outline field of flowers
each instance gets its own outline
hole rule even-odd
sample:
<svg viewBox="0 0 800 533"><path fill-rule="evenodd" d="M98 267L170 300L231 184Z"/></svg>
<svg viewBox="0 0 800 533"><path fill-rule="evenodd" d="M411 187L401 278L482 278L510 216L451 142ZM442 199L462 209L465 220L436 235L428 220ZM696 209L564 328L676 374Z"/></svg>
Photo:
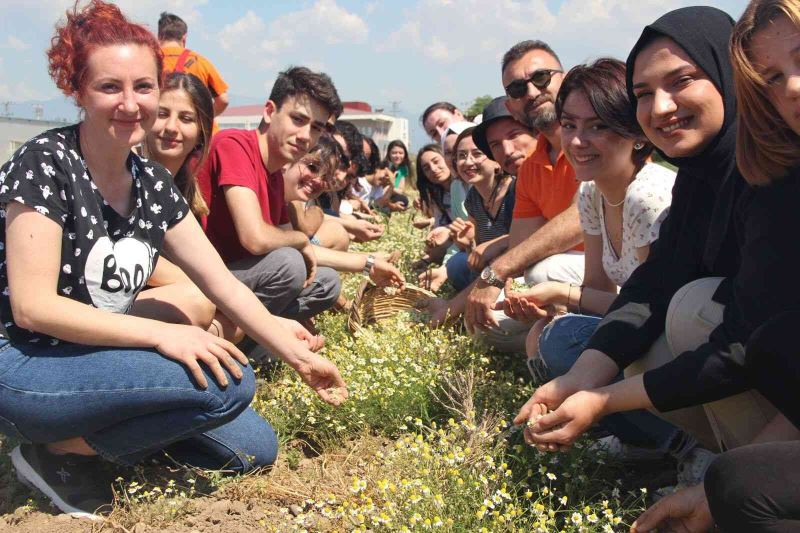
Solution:
<svg viewBox="0 0 800 533"><path fill-rule="evenodd" d="M258 369L261 380L254 407L272 423L280 436L282 449L278 464L269 471L230 480L214 473L159 467L139 468L120 480L119 500L108 522L94 530L125 531L397 531L625 531L645 505L646 491L664 483L656 473L632 473L581 443L565 454L541 454L524 444L519 429L509 425L517 409L534 389L521 360L487 351L456 329L429 330L418 313L401 313L390 321L367 328L357 336L349 335L344 315L324 314L316 324L327 339L323 353L337 364L348 384L350 399L337 410L322 403L290 370L279 366ZM366 251L403 251L401 266L409 280L413 279L408 267L420 251L421 233L410 225L410 215L394 215L380 241L359 246ZM0 486L7 499L0 513L41 512L47 505L7 478ZM345 291L352 295L362 278L354 274L344 280ZM0 468L9 478L7 461ZM67 531L62 524L52 530Z"/></svg>

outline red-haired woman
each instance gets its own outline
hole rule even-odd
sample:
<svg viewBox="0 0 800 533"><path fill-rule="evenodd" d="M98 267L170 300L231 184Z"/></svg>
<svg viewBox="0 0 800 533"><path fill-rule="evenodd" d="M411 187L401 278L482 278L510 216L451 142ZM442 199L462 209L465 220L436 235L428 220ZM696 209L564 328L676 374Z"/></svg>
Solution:
<svg viewBox="0 0 800 533"><path fill-rule="evenodd" d="M50 72L58 87L82 108L84 119L78 124L46 132L23 145L0 170L0 202L4 209L0 224L0 317L5 327L0 340L0 431L26 441L11 453L19 478L41 490L63 511L89 517L103 505L111 502L110 478L102 460L129 465L164 449L180 460L206 468L243 472L274 462L278 442L270 425L248 407L255 390L254 375L242 353L227 341L194 326L168 323L131 314L159 256L163 249L215 305L251 336L296 369L324 400L337 405L347 393L337 368L283 329L249 290L231 275L209 243L166 169L138 157L130 148L142 142L157 117L162 56L157 42L147 29L129 22L115 6L94 0L87 7L67 13L48 50Z"/></svg>

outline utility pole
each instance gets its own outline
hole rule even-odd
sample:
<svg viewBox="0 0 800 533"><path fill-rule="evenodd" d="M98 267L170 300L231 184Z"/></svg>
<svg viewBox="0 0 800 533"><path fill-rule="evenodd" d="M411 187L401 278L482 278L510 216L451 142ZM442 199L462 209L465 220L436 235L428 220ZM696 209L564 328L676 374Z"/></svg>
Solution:
<svg viewBox="0 0 800 533"><path fill-rule="evenodd" d="M43 117L44 107L42 104L33 104L34 116L35 120L42 120Z"/></svg>

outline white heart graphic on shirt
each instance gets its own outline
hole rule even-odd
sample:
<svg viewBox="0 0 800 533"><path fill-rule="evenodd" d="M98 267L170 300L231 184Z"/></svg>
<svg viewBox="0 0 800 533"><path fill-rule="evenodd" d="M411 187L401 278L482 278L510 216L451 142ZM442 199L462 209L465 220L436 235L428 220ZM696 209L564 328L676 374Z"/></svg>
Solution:
<svg viewBox="0 0 800 533"><path fill-rule="evenodd" d="M144 287L152 272L154 251L150 245L135 238L123 238L114 243L106 236L102 236L94 244L87 257L85 268L85 279L87 288L94 304L98 308L120 313L127 312L139 291Z"/></svg>

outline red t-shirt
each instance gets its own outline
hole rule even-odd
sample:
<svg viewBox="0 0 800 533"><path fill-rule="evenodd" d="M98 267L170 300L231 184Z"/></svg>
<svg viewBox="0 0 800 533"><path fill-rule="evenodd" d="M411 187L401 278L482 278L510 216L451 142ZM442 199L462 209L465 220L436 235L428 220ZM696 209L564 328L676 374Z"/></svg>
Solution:
<svg viewBox="0 0 800 533"><path fill-rule="evenodd" d="M236 231L224 193L223 186L244 186L254 191L258 199L263 219L267 223L275 226L289 223L287 206L284 200L284 187L282 174L278 172L269 174L264 166L258 144L257 130L245 130L227 129L221 131L213 137L207 162L198 174L198 184L210 211L204 223L204 228L209 239L226 263L238 260L252 255L242 246Z"/></svg>

